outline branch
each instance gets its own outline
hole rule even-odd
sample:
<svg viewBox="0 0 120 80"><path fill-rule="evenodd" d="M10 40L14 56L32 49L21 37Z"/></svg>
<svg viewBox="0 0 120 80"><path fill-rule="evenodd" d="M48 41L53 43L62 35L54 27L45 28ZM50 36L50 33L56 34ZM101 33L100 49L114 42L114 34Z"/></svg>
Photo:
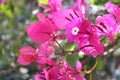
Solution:
<svg viewBox="0 0 120 80"><path fill-rule="evenodd" d="M89 70L83 72L83 73L88 74L89 74L94 71L99 61L97 60L93 67Z"/></svg>

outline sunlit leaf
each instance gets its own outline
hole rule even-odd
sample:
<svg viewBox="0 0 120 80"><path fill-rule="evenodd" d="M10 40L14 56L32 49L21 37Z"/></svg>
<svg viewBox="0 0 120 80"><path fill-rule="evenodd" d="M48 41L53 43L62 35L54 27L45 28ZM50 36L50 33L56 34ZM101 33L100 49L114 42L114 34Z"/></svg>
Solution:
<svg viewBox="0 0 120 80"><path fill-rule="evenodd" d="M38 0L38 3L41 4L47 5L48 1L49 0Z"/></svg>
<svg viewBox="0 0 120 80"><path fill-rule="evenodd" d="M74 49L75 45L74 43L66 43L64 48L66 51L70 51Z"/></svg>

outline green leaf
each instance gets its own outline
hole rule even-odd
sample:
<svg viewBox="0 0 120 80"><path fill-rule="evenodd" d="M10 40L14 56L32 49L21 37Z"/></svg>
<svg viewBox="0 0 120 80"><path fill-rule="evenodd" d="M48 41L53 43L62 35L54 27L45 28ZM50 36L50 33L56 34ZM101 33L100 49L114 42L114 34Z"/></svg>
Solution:
<svg viewBox="0 0 120 80"><path fill-rule="evenodd" d="M120 1L118 0L112 0L112 2L116 4L120 4Z"/></svg>
<svg viewBox="0 0 120 80"><path fill-rule="evenodd" d="M39 5L40 4L47 5L48 3L48 1L46 0L38 0Z"/></svg>
<svg viewBox="0 0 120 80"><path fill-rule="evenodd" d="M96 0L91 0L91 4L95 5L94 4L99 5L103 4L102 5L108 1L109 0L98 0L100 1Z"/></svg>
<svg viewBox="0 0 120 80"><path fill-rule="evenodd" d="M72 68L76 68L76 62L78 61L79 57L80 56L76 53L72 54L68 54L66 57L66 60L69 66L74 67Z"/></svg>
<svg viewBox="0 0 120 80"><path fill-rule="evenodd" d="M7 5L2 5L1 8L1 12L6 16L11 19L12 19L12 14L13 16L11 9L9 9Z"/></svg>
<svg viewBox="0 0 120 80"><path fill-rule="evenodd" d="M75 44L73 43L66 43L64 47L64 50L69 51L73 50L75 46Z"/></svg>
<svg viewBox="0 0 120 80"><path fill-rule="evenodd" d="M100 61L99 62L96 68L98 71L102 71L104 67L103 61L102 60Z"/></svg>

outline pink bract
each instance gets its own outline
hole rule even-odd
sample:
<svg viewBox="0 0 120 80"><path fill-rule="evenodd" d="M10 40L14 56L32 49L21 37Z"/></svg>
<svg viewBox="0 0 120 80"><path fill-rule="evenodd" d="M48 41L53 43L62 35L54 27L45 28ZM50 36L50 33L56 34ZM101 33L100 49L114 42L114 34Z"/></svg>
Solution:
<svg viewBox="0 0 120 80"><path fill-rule="evenodd" d="M77 71L80 72L81 72L82 69L82 65L80 61L77 61L76 66Z"/></svg>
<svg viewBox="0 0 120 80"><path fill-rule="evenodd" d="M59 72L60 76L59 74L59 80L87 80L85 78L79 75L79 72L81 72L82 67L80 62L78 60L76 66L77 70L73 69L72 67L68 66L66 62L62 63L64 64L59 68Z"/></svg>
<svg viewBox="0 0 120 80"><path fill-rule="evenodd" d="M108 2L105 4L107 11L111 14L112 14L117 18L119 23L120 23L120 7L117 6L119 5L116 5L110 2Z"/></svg>
<svg viewBox="0 0 120 80"><path fill-rule="evenodd" d="M59 11L62 7L62 0L48 0L48 4L47 5L39 4L39 6L43 8L45 10L50 13L52 13L56 11Z"/></svg>
<svg viewBox="0 0 120 80"><path fill-rule="evenodd" d="M52 68L48 68L44 69L44 73L45 73L46 80L57 80L59 75L59 70L58 72L59 68L58 66L53 66Z"/></svg>
<svg viewBox="0 0 120 80"><path fill-rule="evenodd" d="M51 55L54 48L52 46L48 46L51 45L47 42L45 43L43 43L40 47L38 51L38 54L37 63L45 65L45 64L50 65L56 65L56 64L52 59L51 57L50 59L50 55Z"/></svg>
<svg viewBox="0 0 120 80"><path fill-rule="evenodd" d="M51 12L59 11L62 7L61 0L48 0L48 5L49 7Z"/></svg>
<svg viewBox="0 0 120 80"><path fill-rule="evenodd" d="M39 43L43 43L50 40L52 38L51 34L52 36L54 29L52 22L48 19L44 17L44 16L40 14L41 15L37 14L38 16L39 21L35 23L29 24L26 29L26 31L28 35L34 42Z"/></svg>
<svg viewBox="0 0 120 80"><path fill-rule="evenodd" d="M53 48L52 46L48 46L50 45L49 42L48 42L41 44L41 45L38 52L38 56L50 56L48 55L52 54Z"/></svg>
<svg viewBox="0 0 120 80"><path fill-rule="evenodd" d="M66 64L66 62L64 62L60 65L57 65L49 67L44 69L43 72L42 72L38 74L36 74L34 78L36 79L34 80L41 80L42 78L48 80L87 80L85 78L79 75L79 73L80 71L77 72L76 70ZM80 69L81 66L81 62L80 64L78 60L77 65Z"/></svg>
<svg viewBox="0 0 120 80"><path fill-rule="evenodd" d="M40 73L36 73L35 77L34 75L34 80L44 80L45 78L44 73L42 72Z"/></svg>
<svg viewBox="0 0 120 80"><path fill-rule="evenodd" d="M72 9L67 9L65 10L61 10L53 13L49 15L49 17L54 23L59 30L61 30L65 29L65 26L71 21L77 18L83 18L83 15Z"/></svg>
<svg viewBox="0 0 120 80"><path fill-rule="evenodd" d="M26 46L22 48L19 50L19 54L20 53L18 58L17 61L19 64L24 65L28 65L33 62L37 59L37 52L36 54L35 49L30 46Z"/></svg>
<svg viewBox="0 0 120 80"><path fill-rule="evenodd" d="M96 19L96 23L97 27L96 25L96 31L98 34L99 35L104 35L108 37L109 37L109 38L113 43L114 40L113 35L118 33L118 29L116 21L114 17L112 16L114 15L109 14L105 14L102 16L98 16Z"/></svg>
<svg viewBox="0 0 120 80"><path fill-rule="evenodd" d="M78 49L83 52L86 54L84 55L90 55L95 57L101 55L103 53L104 49L104 48L100 43L100 41L98 35L94 34L90 34L92 35L79 35L77 39L76 40L77 46L78 44Z"/></svg>
<svg viewBox="0 0 120 80"><path fill-rule="evenodd" d="M90 22L88 21L90 20L83 20L75 19L69 23L68 24L66 27L66 33L68 40L73 42L77 43L79 50L81 50L86 53L84 54L87 55L97 56L103 53L104 48L103 47L100 43L100 40L98 36L93 30L92 28L93 28ZM72 33L72 30L75 28L77 28L76 31L78 30L77 34Z"/></svg>
<svg viewBox="0 0 120 80"><path fill-rule="evenodd" d="M81 30L80 29L82 25L83 20L79 18L77 19L75 19L70 22L67 24L65 30L66 28L66 35L68 39L68 41L72 42L73 41L75 40L78 35L75 35L72 33L72 31L75 27L76 28L79 30L78 33L79 35L79 33Z"/></svg>

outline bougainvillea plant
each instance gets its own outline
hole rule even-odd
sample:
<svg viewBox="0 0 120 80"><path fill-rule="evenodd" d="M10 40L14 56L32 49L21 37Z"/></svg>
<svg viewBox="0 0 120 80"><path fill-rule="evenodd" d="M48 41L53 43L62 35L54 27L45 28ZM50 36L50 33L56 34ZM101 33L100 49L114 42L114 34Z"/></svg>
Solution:
<svg viewBox="0 0 120 80"><path fill-rule="evenodd" d="M87 57L87 56L91 57L96 58L102 55L103 55L104 50L104 46L101 42L101 36L108 38L110 43L114 42L115 41L114 36L118 34L119 33L120 17L120 7L108 1L105 5L108 12L107 14L104 14L96 17L95 23L93 24L86 16L87 11L88 11L85 3L84 0L74 0L74 1L73 5L68 8L64 9L62 9L62 5L61 0L48 0L48 4L47 5L41 4L38 5L43 8L46 12L47 16L40 12L37 13L38 21L27 25L26 30L27 34L31 40L40 45L35 48L31 46L26 46L22 47L19 51L19 56L17 60L18 63L22 65L28 65L32 63L32 62L36 62L37 64L38 71L34 77L34 80L86 80L85 76L86 74L90 74L95 68L98 63L99 63L99 59L96 59L96 61L92 68L90 70L86 70L82 67L84 66L83 61L87 58L80 59L82 55L83 56Z"/></svg>

